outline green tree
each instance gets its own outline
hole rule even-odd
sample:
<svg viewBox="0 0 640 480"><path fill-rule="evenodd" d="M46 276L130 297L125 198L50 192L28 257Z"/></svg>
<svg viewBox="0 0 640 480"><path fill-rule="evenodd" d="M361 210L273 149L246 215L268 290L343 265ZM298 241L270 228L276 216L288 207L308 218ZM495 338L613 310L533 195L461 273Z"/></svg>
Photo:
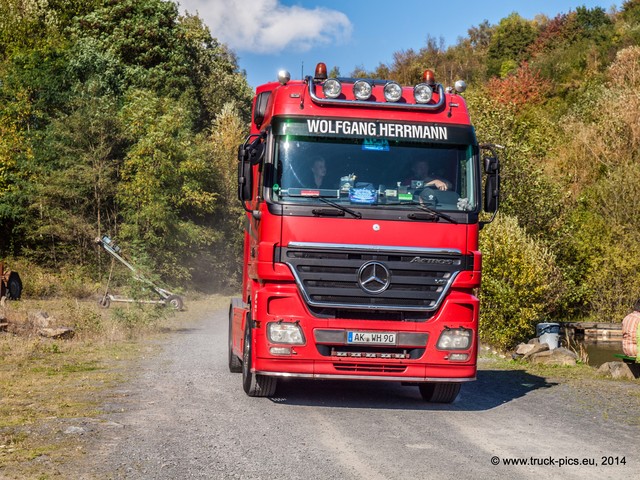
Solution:
<svg viewBox="0 0 640 480"><path fill-rule="evenodd" d="M132 90L127 97L120 116L125 137L131 144L124 159L117 198L122 218L120 229L122 238L142 249L160 264L162 273L184 280L189 278L189 272L181 260L211 242L210 235L205 228L190 219L213 214L217 195L203 187L209 182L210 171L197 170L201 163L196 160L199 152L192 131L192 117L181 101L158 96L147 90ZM195 177L194 167L201 175L198 181L194 181Z"/></svg>
<svg viewBox="0 0 640 480"><path fill-rule="evenodd" d="M37 154L36 139L41 129L46 126L51 116L63 106L66 99L63 54L66 41L60 30L61 24L57 14L49 8L46 3L33 0L6 0L0 4L0 224L4 233L0 237L0 256L9 250L16 255L24 245L24 239L28 234L25 223L33 189L32 175Z"/></svg>
<svg viewBox="0 0 640 480"><path fill-rule="evenodd" d="M96 262L92 239L104 232L118 236L142 260L172 278L188 279L199 265L197 259L222 233L216 231L218 219L227 217L230 207L222 199L211 164L210 129L227 104L232 105L238 117L246 120L249 116L251 91L232 51L215 39L197 16L179 16L175 2L156 0L22 1L6 0L0 12L0 79L0 157L0 222L7 233L0 242L2 252L11 247L51 266L69 262Z"/></svg>
<svg viewBox="0 0 640 480"><path fill-rule="evenodd" d="M619 37L620 46L624 47L631 46L640 44L640 0L629 0L622 3L619 19L614 25L616 33Z"/></svg>
<svg viewBox="0 0 640 480"><path fill-rule="evenodd" d="M60 261L81 264L85 263L95 237L117 229L117 213L113 200L117 186L118 155L122 140L118 133L116 99L108 97L94 96L86 91L84 96L75 97L71 105L73 109L69 114L61 115L50 123L39 142L39 161L34 165L32 201L27 239L36 256L42 265L59 266ZM45 247L42 251L37 246Z"/></svg>
<svg viewBox="0 0 640 480"><path fill-rule="evenodd" d="M339 67L337 66L333 66L328 74L328 77L331 78L338 78L341 76Z"/></svg>
<svg viewBox="0 0 640 480"><path fill-rule="evenodd" d="M0 223L2 227L2 235L0 235L0 256L4 253L11 253L16 254L23 243L18 240L24 232L22 225L27 211L29 183L28 184L29 168L33 160L33 149L28 130L24 128L32 115L33 107L27 93L23 91L15 92L17 96L10 100L4 93L5 85L0 85L0 91L4 92L0 97Z"/></svg>
<svg viewBox="0 0 640 480"><path fill-rule="evenodd" d="M205 156L206 162L204 166L211 171L211 177L213 181L213 188L219 195L216 207L217 214L212 220L211 226L213 231L211 248L204 249L195 261L199 262L199 268L194 269L194 280L201 288L219 290L237 289L240 285L243 258L242 254L244 225L246 213L239 203L237 197L237 149L239 144L243 142L246 134L246 124L243 120L240 113L233 103L229 103L224 106L214 123L211 133L207 138Z"/></svg>
<svg viewBox="0 0 640 480"><path fill-rule="evenodd" d="M188 15L179 19L184 31L188 58L192 66L189 74L195 88L197 102L200 109L198 128L210 127L216 117L227 103L233 103L244 122L249 123L251 102L253 93L246 80L245 74L239 70L237 57L229 48L212 37L209 30L198 16Z"/></svg>
<svg viewBox="0 0 640 480"><path fill-rule="evenodd" d="M163 95L170 95L176 98L191 87L184 39L184 29L179 25L177 3L159 0L104 0L101 5L84 16L76 18L74 26L69 30L73 37L79 41L83 39L92 39L97 49L117 59L121 67L120 80L124 90L128 87L149 88Z"/></svg>
<svg viewBox="0 0 640 480"><path fill-rule="evenodd" d="M622 4L620 12L620 16L623 21L636 24L640 23L640 0L625 0Z"/></svg>
<svg viewBox="0 0 640 480"><path fill-rule="evenodd" d="M515 62L515 67L522 61L528 59L528 48L535 41L537 34L536 27L529 21L524 19L516 13L512 14L501 20L491 36L487 52L488 62L488 75L493 76L508 72L504 72L503 66L509 62Z"/></svg>
<svg viewBox="0 0 640 480"><path fill-rule="evenodd" d="M486 52L491 44L491 39L496 28L489 24L488 20L485 20L479 25L468 29L468 41L473 49L480 52Z"/></svg>
<svg viewBox="0 0 640 480"><path fill-rule="evenodd" d="M498 144L505 147L501 156L502 173L501 212L517 218L520 224L531 235L552 237L562 219L560 213L561 198L558 186L545 175L543 164L547 150L554 144L554 126L543 117L519 115L514 103L502 103L495 96L493 91L479 90L471 90L466 96L471 115L480 141Z"/></svg>

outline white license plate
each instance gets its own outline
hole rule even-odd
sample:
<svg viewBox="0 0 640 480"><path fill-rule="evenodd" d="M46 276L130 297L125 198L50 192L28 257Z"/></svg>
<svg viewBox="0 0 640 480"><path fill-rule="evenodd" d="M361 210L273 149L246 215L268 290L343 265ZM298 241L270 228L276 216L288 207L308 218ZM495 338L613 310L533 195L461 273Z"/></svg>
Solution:
<svg viewBox="0 0 640 480"><path fill-rule="evenodd" d="M347 344L371 344L392 345L396 344L396 332L367 332L347 331Z"/></svg>

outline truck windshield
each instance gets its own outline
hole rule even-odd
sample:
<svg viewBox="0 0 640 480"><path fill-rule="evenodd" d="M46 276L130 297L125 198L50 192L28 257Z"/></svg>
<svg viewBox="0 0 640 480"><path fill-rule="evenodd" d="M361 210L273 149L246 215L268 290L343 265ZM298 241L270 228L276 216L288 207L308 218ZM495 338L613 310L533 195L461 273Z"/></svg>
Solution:
<svg viewBox="0 0 640 480"><path fill-rule="evenodd" d="M347 206L405 209L415 210L417 205L424 205L436 210L459 211L471 211L476 209L476 172L472 146L404 141L398 140L281 135L276 137L275 168L273 187L273 200L285 203L320 203L319 197Z"/></svg>

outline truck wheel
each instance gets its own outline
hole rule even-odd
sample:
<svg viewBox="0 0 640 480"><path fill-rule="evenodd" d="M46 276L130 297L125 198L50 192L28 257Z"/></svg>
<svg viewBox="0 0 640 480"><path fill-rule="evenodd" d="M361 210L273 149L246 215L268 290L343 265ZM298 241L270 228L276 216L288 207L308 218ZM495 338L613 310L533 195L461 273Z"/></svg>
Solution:
<svg viewBox="0 0 640 480"><path fill-rule="evenodd" d="M242 365L243 388L246 394L251 397L268 397L274 395L276 390L277 382L277 378L251 373L252 364L251 360L252 356L251 343L251 321L248 319L245 331L244 340L243 360Z"/></svg>
<svg viewBox="0 0 640 480"><path fill-rule="evenodd" d="M230 306L229 311L228 341L228 361L229 371L232 373L238 373L242 372L242 363L240 359L233 353L233 339L232 330L233 310L233 306Z"/></svg>
<svg viewBox="0 0 640 480"><path fill-rule="evenodd" d="M437 403L452 403L458 395L461 388L461 383L421 383L419 386L420 393L425 401Z"/></svg>
<svg viewBox="0 0 640 480"><path fill-rule="evenodd" d="M183 301L181 297L177 295L171 295L165 299L165 305L174 309L180 311L182 310L184 305Z"/></svg>
<svg viewBox="0 0 640 480"><path fill-rule="evenodd" d="M12 271L9 276L7 284L8 298L14 300L19 300L21 296L23 286L20 277L18 273L14 271Z"/></svg>

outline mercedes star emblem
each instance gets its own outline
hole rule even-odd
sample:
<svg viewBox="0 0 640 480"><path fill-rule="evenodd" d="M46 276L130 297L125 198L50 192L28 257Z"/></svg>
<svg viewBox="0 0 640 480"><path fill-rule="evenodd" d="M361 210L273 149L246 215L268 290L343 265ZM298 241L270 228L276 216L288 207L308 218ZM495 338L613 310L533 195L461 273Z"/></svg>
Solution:
<svg viewBox="0 0 640 480"><path fill-rule="evenodd" d="M378 294L383 292L390 286L391 280L391 275L387 267L382 263L374 261L370 261L362 265L359 270L357 276L358 283L362 290L371 294Z"/></svg>

